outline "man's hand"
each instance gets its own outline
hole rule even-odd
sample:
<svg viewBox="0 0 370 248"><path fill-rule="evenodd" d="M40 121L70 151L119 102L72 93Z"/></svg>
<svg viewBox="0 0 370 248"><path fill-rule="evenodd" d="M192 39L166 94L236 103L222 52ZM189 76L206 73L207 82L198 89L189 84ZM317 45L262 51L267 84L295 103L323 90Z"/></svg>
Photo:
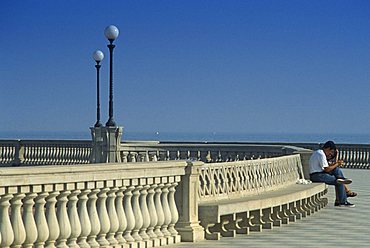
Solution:
<svg viewBox="0 0 370 248"><path fill-rule="evenodd" d="M344 163L344 161L342 160L338 160L337 163L338 166L342 166Z"/></svg>

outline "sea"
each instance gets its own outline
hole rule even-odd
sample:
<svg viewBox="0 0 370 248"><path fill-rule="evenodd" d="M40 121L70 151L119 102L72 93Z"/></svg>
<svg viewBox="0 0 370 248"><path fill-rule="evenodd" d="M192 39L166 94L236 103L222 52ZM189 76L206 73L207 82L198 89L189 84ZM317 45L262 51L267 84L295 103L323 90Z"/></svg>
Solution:
<svg viewBox="0 0 370 248"><path fill-rule="evenodd" d="M155 141L194 142L276 142L293 142L322 143L328 140L332 140L337 143L356 144L370 144L370 134L331 134L327 133L323 134L293 133L249 133L215 132L161 132L157 131L149 132L124 131L122 141ZM25 140L87 140L91 139L90 130L84 131L52 131L0 131L0 140L18 139Z"/></svg>

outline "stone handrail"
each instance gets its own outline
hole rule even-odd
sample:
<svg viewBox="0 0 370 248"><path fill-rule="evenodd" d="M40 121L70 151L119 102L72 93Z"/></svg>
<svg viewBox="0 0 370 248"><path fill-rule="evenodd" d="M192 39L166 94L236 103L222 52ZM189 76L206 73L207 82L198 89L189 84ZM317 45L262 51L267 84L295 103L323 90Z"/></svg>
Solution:
<svg viewBox="0 0 370 248"><path fill-rule="evenodd" d="M205 164L198 168L200 181L198 194L201 202L236 198L261 193L266 191L275 190L296 183L298 179L304 178L303 171L300 160L300 154L280 157L254 160L239 161L225 163L209 164Z"/></svg>
<svg viewBox="0 0 370 248"><path fill-rule="evenodd" d="M175 195L176 187L185 171L186 161L170 161L151 163L76 165L56 166L19 167L4 167L0 169L0 247L79 247L129 247L151 247L179 242L179 236L174 226L178 219L178 212L175 201Z"/></svg>

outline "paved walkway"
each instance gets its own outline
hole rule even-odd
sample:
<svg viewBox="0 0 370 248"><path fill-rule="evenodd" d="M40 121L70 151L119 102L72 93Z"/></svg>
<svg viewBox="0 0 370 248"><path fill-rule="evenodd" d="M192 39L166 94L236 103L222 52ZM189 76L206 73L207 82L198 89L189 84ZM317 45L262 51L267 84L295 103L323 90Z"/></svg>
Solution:
<svg viewBox="0 0 370 248"><path fill-rule="evenodd" d="M276 248L281 247L287 248L292 247L310 248L329 247L335 248L342 247L370 247L370 170L358 170L346 169L344 172L346 176L355 180L350 186L352 190L357 192L358 196L354 198L350 198L351 203L357 204L355 208L342 208L334 207L334 187L329 187L329 192L327 195L329 202L328 206L315 214L294 223L270 230L264 230L260 233L253 232L248 236L239 235L235 238L223 238L219 241L204 241L196 243L181 243L167 247L176 248L204 248L208 247L217 248L239 248L243 247L264 248L272 247Z"/></svg>

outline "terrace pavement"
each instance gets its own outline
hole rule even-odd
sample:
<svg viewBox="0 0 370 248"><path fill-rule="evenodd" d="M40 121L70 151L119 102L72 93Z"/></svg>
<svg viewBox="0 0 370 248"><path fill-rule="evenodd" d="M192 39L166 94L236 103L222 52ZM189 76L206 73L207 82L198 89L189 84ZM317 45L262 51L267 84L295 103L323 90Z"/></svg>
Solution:
<svg viewBox="0 0 370 248"><path fill-rule="evenodd" d="M235 238L222 238L218 241L213 241L207 240L195 243L180 243L175 245L167 246L169 248L206 248L210 247L215 248L236 248L247 247L260 248L279 247L290 248L295 247L310 248L349 247L353 248L362 247L370 247L370 170L348 169L344 169L345 176L354 179L349 188L358 193L357 197L348 199L357 206L354 208L334 207L334 187L330 186L327 196L329 200L328 206L312 215L308 217L293 223L269 230L264 230L260 233L252 232L248 235L239 235Z"/></svg>

